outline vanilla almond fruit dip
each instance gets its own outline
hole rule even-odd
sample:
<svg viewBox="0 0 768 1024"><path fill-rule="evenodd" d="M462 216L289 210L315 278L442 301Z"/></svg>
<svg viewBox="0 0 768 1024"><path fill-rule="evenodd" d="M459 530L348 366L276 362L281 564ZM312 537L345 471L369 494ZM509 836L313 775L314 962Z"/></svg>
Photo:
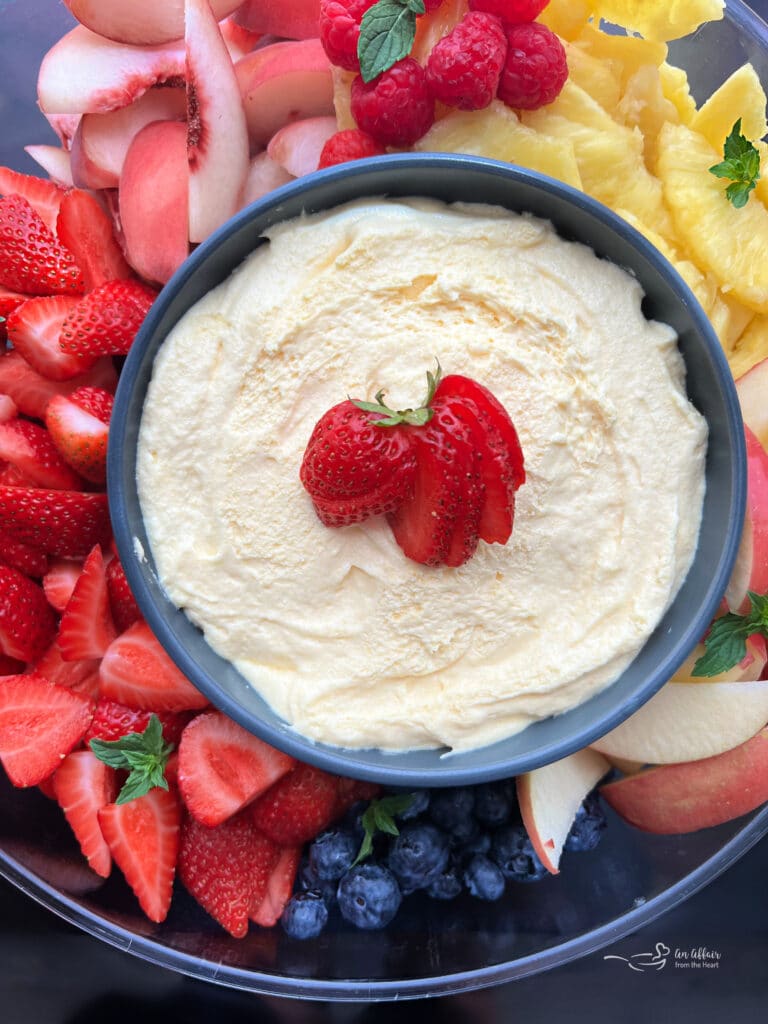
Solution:
<svg viewBox="0 0 768 1024"><path fill-rule="evenodd" d="M538 719L571 709L615 680L643 646L679 589L696 550L704 489L707 426L685 394L684 365L671 327L644 319L637 280L582 245L560 239L547 222L494 207L385 200L360 202L281 224L233 275L188 311L159 350L141 421L137 473L142 510L161 585L206 637L298 732L319 742L353 748L470 750L509 736ZM322 526L298 477L302 455L317 418L347 396L369 400L385 385L388 403L398 409L418 402L437 357L446 373L463 373L490 387L515 422L524 453L527 479L517 496L514 532L507 545L480 543L476 554L460 568L427 568L404 557L383 517L335 530Z"/></svg>

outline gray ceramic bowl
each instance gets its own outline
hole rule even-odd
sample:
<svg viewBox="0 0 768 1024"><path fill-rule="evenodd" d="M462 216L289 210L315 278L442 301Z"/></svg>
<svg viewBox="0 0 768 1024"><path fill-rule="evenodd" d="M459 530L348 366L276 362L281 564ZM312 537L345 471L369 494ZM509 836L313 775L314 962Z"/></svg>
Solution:
<svg viewBox="0 0 768 1024"><path fill-rule="evenodd" d="M653 695L674 672L706 630L722 596L735 559L744 515L746 474L743 426L730 371L710 324L688 287L652 245L607 208L557 181L508 165L472 157L425 154L376 158L325 170L281 188L237 215L196 250L161 293L132 348L121 376L110 430L108 488L116 542L130 584L147 621L175 663L216 706L254 734L301 759L338 773L395 785L454 785L510 776L568 755L618 725ZM597 254L631 270L645 289L644 313L675 327L686 364L688 395L708 421L710 434L706 467L707 485L699 543L694 563L674 603L640 653L614 684L573 710L532 725L515 736L483 748L445 758L440 750L395 753L327 747L302 737L272 711L234 667L209 648L200 631L172 604L159 586L137 494L136 457L139 422L155 356L171 328L196 301L225 279L261 241L264 230L278 222L359 198L382 196L424 196L446 201L481 201L550 219L562 236L591 245ZM146 560L136 558L136 539L146 554Z"/></svg>

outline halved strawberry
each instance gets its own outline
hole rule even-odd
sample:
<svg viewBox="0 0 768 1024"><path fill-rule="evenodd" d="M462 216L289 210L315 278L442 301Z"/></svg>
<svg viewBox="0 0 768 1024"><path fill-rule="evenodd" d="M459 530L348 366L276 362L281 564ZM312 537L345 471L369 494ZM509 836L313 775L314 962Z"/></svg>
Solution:
<svg viewBox="0 0 768 1024"><path fill-rule="evenodd" d="M254 905L263 901L269 879L278 855L278 850L270 840L259 834L246 815L239 815L213 828L204 827L191 816L187 817L182 828L178 867L179 877L190 894L232 937L241 938L247 934L250 913Z"/></svg>
<svg viewBox="0 0 768 1024"><path fill-rule="evenodd" d="M15 419L18 415L18 408L13 400L8 395L0 394L0 423L5 423Z"/></svg>
<svg viewBox="0 0 768 1024"><path fill-rule="evenodd" d="M107 565L107 585L113 620L118 632L123 632L135 622L141 621L142 615L134 596L130 588L120 559L116 554Z"/></svg>
<svg viewBox="0 0 768 1024"><path fill-rule="evenodd" d="M10 566L31 577L43 577L48 569L48 556L42 549L18 541L4 532L0 530L0 562Z"/></svg>
<svg viewBox="0 0 768 1024"><path fill-rule="evenodd" d="M20 787L37 785L53 773L63 759L81 740L90 724L93 708L93 702L87 697L53 685L38 674L26 674L0 678L0 759L12 783Z"/></svg>
<svg viewBox="0 0 768 1024"><path fill-rule="evenodd" d="M153 922L160 923L166 918L170 905L179 847L181 819L181 804L175 792L156 788L142 796L123 804L110 803L98 811L98 821L111 854L137 898L143 911Z"/></svg>
<svg viewBox="0 0 768 1024"><path fill-rule="evenodd" d="M104 484L106 477L106 463L108 436L108 426L114 399L110 393L102 389L80 388L65 396L54 396L50 401L46 410L45 421L54 445L67 463L83 477L93 483Z"/></svg>
<svg viewBox="0 0 768 1024"><path fill-rule="evenodd" d="M0 196L21 195L38 214L54 235L60 206L66 191L50 180L20 173L4 166L0 166Z"/></svg>
<svg viewBox="0 0 768 1024"><path fill-rule="evenodd" d="M105 653L100 668L101 696L135 708L157 711L179 711L200 709L208 705L208 701L179 670L166 653L145 622L136 623L114 640Z"/></svg>
<svg viewBox="0 0 768 1024"><path fill-rule="evenodd" d="M56 632L56 616L50 607L40 586L14 568L0 564L0 651L8 656L24 661L33 661L40 657L52 642Z"/></svg>
<svg viewBox="0 0 768 1024"><path fill-rule="evenodd" d="M278 921L292 893L301 856L301 847L286 847L281 849L277 860L268 879L266 890L261 901L253 905L250 916L252 921L263 927L273 927Z"/></svg>
<svg viewBox="0 0 768 1024"><path fill-rule="evenodd" d="M279 846L302 844L314 838L333 821L338 795L338 778L308 764L300 763L288 773L271 786L264 794L254 801L249 810L255 827Z"/></svg>
<svg viewBox="0 0 768 1024"><path fill-rule="evenodd" d="M104 698L98 698L92 721L85 738L86 745L92 738L107 741L114 741L133 732L142 733L146 728L153 714L157 714L162 726L163 739L166 743L178 746L183 730L190 720L192 712L179 712L138 710Z"/></svg>
<svg viewBox="0 0 768 1024"><path fill-rule="evenodd" d="M0 486L17 487L35 487L34 482L16 466L6 462L0 462Z"/></svg>
<svg viewBox="0 0 768 1024"><path fill-rule="evenodd" d="M184 730L179 747L179 785L185 804L194 817L203 824L210 827L217 825L229 818L267 789L294 766L294 760L251 734L221 713L212 712L197 716Z"/></svg>
<svg viewBox="0 0 768 1024"><path fill-rule="evenodd" d="M71 296L55 295L29 299L11 313L6 322L8 338L17 350L39 374L55 381L65 381L83 373L96 361L94 357L79 357L63 352L59 345L59 337L66 318L79 301Z"/></svg>
<svg viewBox="0 0 768 1024"><path fill-rule="evenodd" d="M37 372L18 351L12 350L0 354L0 391L10 396L17 406L20 413L43 420L48 402L56 394L67 394L83 386L99 387L114 394L117 383L117 375L111 358L104 357L96 361L90 369L65 381L53 381Z"/></svg>
<svg viewBox="0 0 768 1024"><path fill-rule="evenodd" d="M77 661L102 658L117 634L111 616L107 591L105 567L100 545L95 545L85 560L82 570L61 618L57 642L65 661Z"/></svg>
<svg viewBox="0 0 768 1024"><path fill-rule="evenodd" d="M71 598L73 590L82 570L82 564L79 560L63 559L53 559L49 565L42 579L43 590L49 603L54 610L62 612Z"/></svg>
<svg viewBox="0 0 768 1024"><path fill-rule="evenodd" d="M85 359L106 355L127 354L140 327L157 295L156 291L136 280L107 282L88 294L70 310L62 326L59 341L61 351Z"/></svg>
<svg viewBox="0 0 768 1024"><path fill-rule="evenodd" d="M81 750L68 754L53 776L53 789L55 797L76 837L83 853L93 871L105 878L109 876L111 869L111 857L109 847L103 837L98 819L98 812L116 799L118 788L115 771L102 762L89 750Z"/></svg>
<svg viewBox="0 0 768 1024"><path fill-rule="evenodd" d="M0 529L15 539L40 548L50 554L65 557L85 557L97 543L107 543L112 535L106 494L36 488L0 486Z"/></svg>
<svg viewBox="0 0 768 1024"><path fill-rule="evenodd" d="M377 797L382 791L381 785L375 783L343 777L339 777L337 781L337 798L334 810L333 820L336 820L357 802L369 801Z"/></svg>
<svg viewBox="0 0 768 1024"><path fill-rule="evenodd" d="M32 295L52 295L56 294L79 295L83 293L85 285L83 276L72 255L59 241L26 199L19 195L11 195L0 198L0 284L10 289Z"/></svg>
<svg viewBox="0 0 768 1024"><path fill-rule="evenodd" d="M23 302L27 300L29 296L25 294L0 287L0 342L7 340L6 320L9 314Z"/></svg>
<svg viewBox="0 0 768 1024"><path fill-rule="evenodd" d="M57 643L53 642L40 658L36 660L33 666L33 671L44 677L50 682L67 689L94 695L90 682L94 675L98 673L99 662L90 658L79 662L64 660Z"/></svg>
<svg viewBox="0 0 768 1024"><path fill-rule="evenodd" d="M72 253L77 264L82 269L86 291L91 291L112 280L130 278L132 273L115 238L112 221L96 199L89 193L80 189L71 189L61 199L56 228L56 232L61 243Z"/></svg>
<svg viewBox="0 0 768 1024"><path fill-rule="evenodd" d="M39 488L78 490L83 484L82 477L63 459L48 430L44 427L25 419L16 419L5 423L0 423L0 458L15 466Z"/></svg>

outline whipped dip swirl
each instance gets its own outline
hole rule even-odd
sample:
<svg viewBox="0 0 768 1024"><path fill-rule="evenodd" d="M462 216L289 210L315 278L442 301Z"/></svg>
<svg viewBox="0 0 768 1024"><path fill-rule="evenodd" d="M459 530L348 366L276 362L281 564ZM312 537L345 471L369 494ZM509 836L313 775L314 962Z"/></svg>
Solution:
<svg viewBox="0 0 768 1024"><path fill-rule="evenodd" d="M642 647L676 594L694 557L701 519L707 434L705 421L686 398L683 365L674 330L641 314L642 289L635 279L582 245L560 239L548 222L486 206L383 200L360 202L281 224L231 277L196 304L177 324L158 353L140 427L138 473L140 501L161 585L222 654L300 734L345 747L474 749L515 733L535 720L570 709L614 681ZM427 568L404 557L382 518L335 530L321 525L298 475L304 450L317 418L347 396L369 400L386 384L388 404L400 409L417 401L437 356L445 372L465 374L490 387L515 422L525 456L527 481L517 494L515 528L507 546L484 544L461 568Z"/></svg>

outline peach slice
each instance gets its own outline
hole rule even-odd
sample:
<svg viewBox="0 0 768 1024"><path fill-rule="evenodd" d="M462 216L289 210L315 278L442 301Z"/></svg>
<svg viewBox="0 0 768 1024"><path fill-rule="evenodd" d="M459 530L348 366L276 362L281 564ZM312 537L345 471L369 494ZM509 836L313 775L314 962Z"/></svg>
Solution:
<svg viewBox="0 0 768 1024"><path fill-rule="evenodd" d="M233 63L241 59L253 50L263 37L261 33L253 32L242 26L231 16L220 22L219 27Z"/></svg>
<svg viewBox="0 0 768 1024"><path fill-rule="evenodd" d="M45 114L46 119L61 142L63 148L67 150L71 149L71 144L77 129L81 117L80 112L76 114Z"/></svg>
<svg viewBox="0 0 768 1024"><path fill-rule="evenodd" d="M141 277L164 284L188 255L189 249L187 134L186 125L173 121L159 121L147 125L136 135L127 153L119 188L119 214L129 262Z"/></svg>
<svg viewBox="0 0 768 1024"><path fill-rule="evenodd" d="M322 116L292 122L280 129L269 142L267 150L270 157L295 178L317 170L321 153L326 141L337 132L336 117Z"/></svg>
<svg viewBox="0 0 768 1024"><path fill-rule="evenodd" d="M184 0L133 0L129 3L124 0L63 0L78 22L95 32L111 40L129 44L150 45L164 43L181 38L184 34ZM217 20L227 17L239 7L242 0L210 0L210 6Z"/></svg>
<svg viewBox="0 0 768 1024"><path fill-rule="evenodd" d="M156 87L150 89L139 98L123 108L105 113L83 114L72 142L72 167L74 182L80 187L93 189L118 187L126 154L134 137L145 125L158 120L186 120L186 92L184 88Z"/></svg>
<svg viewBox="0 0 768 1024"><path fill-rule="evenodd" d="M645 831L660 834L682 834L724 823L756 809L768 799L768 729L763 729L744 743L724 753L697 761L655 767L601 787L601 794L612 808L629 823Z"/></svg>
<svg viewBox="0 0 768 1024"><path fill-rule="evenodd" d="M49 145L29 145L24 147L25 151L39 166L43 168L52 180L63 186L73 186L73 182L70 153L65 148Z"/></svg>
<svg viewBox="0 0 768 1024"><path fill-rule="evenodd" d="M296 40L317 37L319 29L320 0L246 0L235 14L235 20L250 31L273 35L282 38Z"/></svg>
<svg viewBox="0 0 768 1024"><path fill-rule="evenodd" d="M729 610L742 613L749 608L748 590L764 595L768 590L768 453L750 429L745 426L747 453L747 504L743 532L734 568L725 595Z"/></svg>
<svg viewBox="0 0 768 1024"><path fill-rule="evenodd" d="M47 53L42 62L38 77L38 102L44 114L75 114L105 112L126 106L144 93L151 86L181 78L185 71L183 46L179 43L167 45L138 47L110 41L82 26L77 26L59 40Z"/></svg>
<svg viewBox="0 0 768 1024"><path fill-rule="evenodd" d="M275 189L293 180L293 176L271 158L266 150L252 159L240 199L239 208L245 207Z"/></svg>
<svg viewBox="0 0 768 1024"><path fill-rule="evenodd" d="M237 80L227 48L207 0L186 0L186 44L189 184L189 240L200 243L236 212L249 165L248 133Z"/></svg>
<svg viewBox="0 0 768 1024"><path fill-rule="evenodd" d="M736 381L736 386L744 421L761 443L768 451L768 402L765 397L768 393L768 357L754 366Z"/></svg>
<svg viewBox="0 0 768 1024"><path fill-rule="evenodd" d="M277 42L256 50L238 62L235 69L247 120L252 151L257 151L265 146L278 129L291 122L318 116L330 116L334 114L331 66L318 38L298 41Z"/></svg>
<svg viewBox="0 0 768 1024"><path fill-rule="evenodd" d="M583 749L560 760L517 777L517 795L523 821L536 853L548 871L553 874L559 873L559 863L564 844L579 808L584 798L610 769L610 763L601 755L592 749Z"/></svg>

